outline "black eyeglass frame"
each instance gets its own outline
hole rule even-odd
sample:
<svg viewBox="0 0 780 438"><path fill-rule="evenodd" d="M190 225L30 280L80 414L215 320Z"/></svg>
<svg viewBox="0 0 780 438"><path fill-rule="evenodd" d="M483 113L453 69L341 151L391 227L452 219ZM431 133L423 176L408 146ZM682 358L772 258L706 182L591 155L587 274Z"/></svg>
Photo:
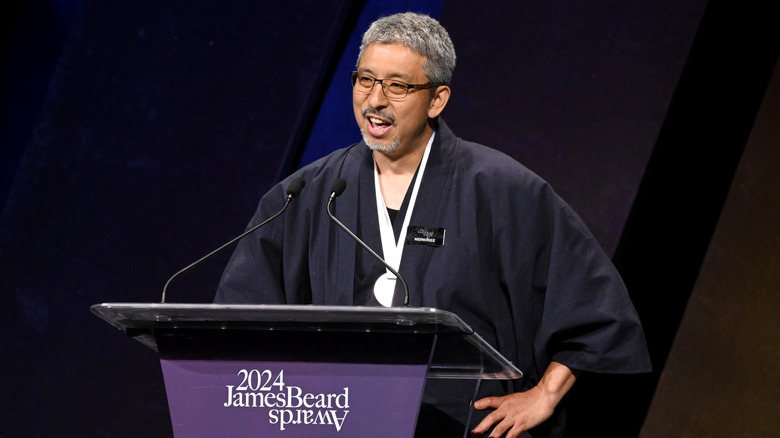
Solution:
<svg viewBox="0 0 780 438"><path fill-rule="evenodd" d="M441 86L441 84L430 83L418 84L412 84L394 79L379 79L372 76L353 71L351 74L351 81L353 90L365 94L370 94L378 81L381 84L383 93L387 99L400 101L406 98L411 90L421 90L435 88ZM388 80L405 86L406 93L400 97L392 95L388 95L384 81L388 81ZM366 91L357 90L355 87L357 83L357 79L359 75L371 78L374 81L370 89Z"/></svg>

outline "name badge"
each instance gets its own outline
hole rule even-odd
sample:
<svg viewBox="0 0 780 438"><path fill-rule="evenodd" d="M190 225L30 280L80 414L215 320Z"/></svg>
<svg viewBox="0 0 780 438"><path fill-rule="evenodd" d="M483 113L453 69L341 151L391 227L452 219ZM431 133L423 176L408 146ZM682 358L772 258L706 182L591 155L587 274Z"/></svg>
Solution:
<svg viewBox="0 0 780 438"><path fill-rule="evenodd" d="M415 245L423 245L435 247L439 247L444 244L445 234L445 229L441 228L430 228L415 226L409 226L407 229L407 234L405 240L406 244Z"/></svg>

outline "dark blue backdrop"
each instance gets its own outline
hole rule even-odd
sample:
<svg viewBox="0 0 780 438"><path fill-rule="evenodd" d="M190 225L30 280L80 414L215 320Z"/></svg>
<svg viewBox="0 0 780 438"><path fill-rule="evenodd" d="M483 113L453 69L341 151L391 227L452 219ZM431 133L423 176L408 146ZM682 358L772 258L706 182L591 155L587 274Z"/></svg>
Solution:
<svg viewBox="0 0 780 438"><path fill-rule="evenodd" d="M242 231L264 190L297 166L359 139L351 111L348 73L354 66L359 35L377 16L407 9L437 15L450 32L459 57L446 119L457 135L504 150L542 175L575 207L623 272L646 327L657 371L643 379L585 378L574 392L573 433L630 436L638 431L766 83L778 50L761 13L703 1L588 1L520 2L426 1L308 1L258 6L252 2L203 0L108 2L88 0L69 2L41 1L11 8L3 55L3 170L8 197L0 218L0 292L2 296L3 430L14 436L170 436L170 426L157 356L88 313L90 304L109 301L158 302L162 286L172 273ZM228 254L221 255L176 282L169 291L169 302L209 302ZM663 285L656 280L672 261L675 265Z"/></svg>

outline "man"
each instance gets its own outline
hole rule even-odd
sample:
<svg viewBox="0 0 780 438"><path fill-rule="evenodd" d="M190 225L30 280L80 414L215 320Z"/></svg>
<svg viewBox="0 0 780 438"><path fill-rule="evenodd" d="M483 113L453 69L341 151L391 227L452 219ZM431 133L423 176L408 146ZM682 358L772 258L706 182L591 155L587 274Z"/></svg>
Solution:
<svg viewBox="0 0 780 438"><path fill-rule="evenodd" d="M353 78L353 110L364 141L333 153L302 169L270 191L261 201L252 223L265 219L282 207L285 189L292 178L303 177L307 190L283 216L240 242L224 274L215 301L222 303L263 303L357 305L399 304L403 296L392 275L330 220L324 207L334 180L344 178L348 187L334 204L334 215L378 252L408 281L411 305L452 310L526 374L514 385L484 384L474 407L484 414L472 428L475 435L515 437L529 430L533 436L561 436L564 413L559 404L580 372L644 373L650 369L643 333L619 275L582 222L543 180L503 153L457 138L440 117L451 95L450 81L455 64L455 52L447 32L431 17L408 13L386 17L374 22L364 36ZM468 403L471 394L440 383L427 386L424 404L446 421L465 423L465 418L453 418L454 405ZM444 437L447 426L440 422L430 430ZM414 240L420 232L435 238ZM418 427L421 436L430 424Z"/></svg>

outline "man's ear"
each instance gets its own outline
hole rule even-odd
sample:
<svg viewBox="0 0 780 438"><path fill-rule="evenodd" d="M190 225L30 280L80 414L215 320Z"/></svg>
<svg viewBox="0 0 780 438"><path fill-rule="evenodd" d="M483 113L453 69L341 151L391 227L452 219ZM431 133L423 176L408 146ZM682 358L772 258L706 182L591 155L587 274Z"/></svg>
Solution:
<svg viewBox="0 0 780 438"><path fill-rule="evenodd" d="M439 116L440 114L446 106L450 97L451 91L450 87L442 85L436 88L432 97L429 103L428 116L429 118L433 119Z"/></svg>

